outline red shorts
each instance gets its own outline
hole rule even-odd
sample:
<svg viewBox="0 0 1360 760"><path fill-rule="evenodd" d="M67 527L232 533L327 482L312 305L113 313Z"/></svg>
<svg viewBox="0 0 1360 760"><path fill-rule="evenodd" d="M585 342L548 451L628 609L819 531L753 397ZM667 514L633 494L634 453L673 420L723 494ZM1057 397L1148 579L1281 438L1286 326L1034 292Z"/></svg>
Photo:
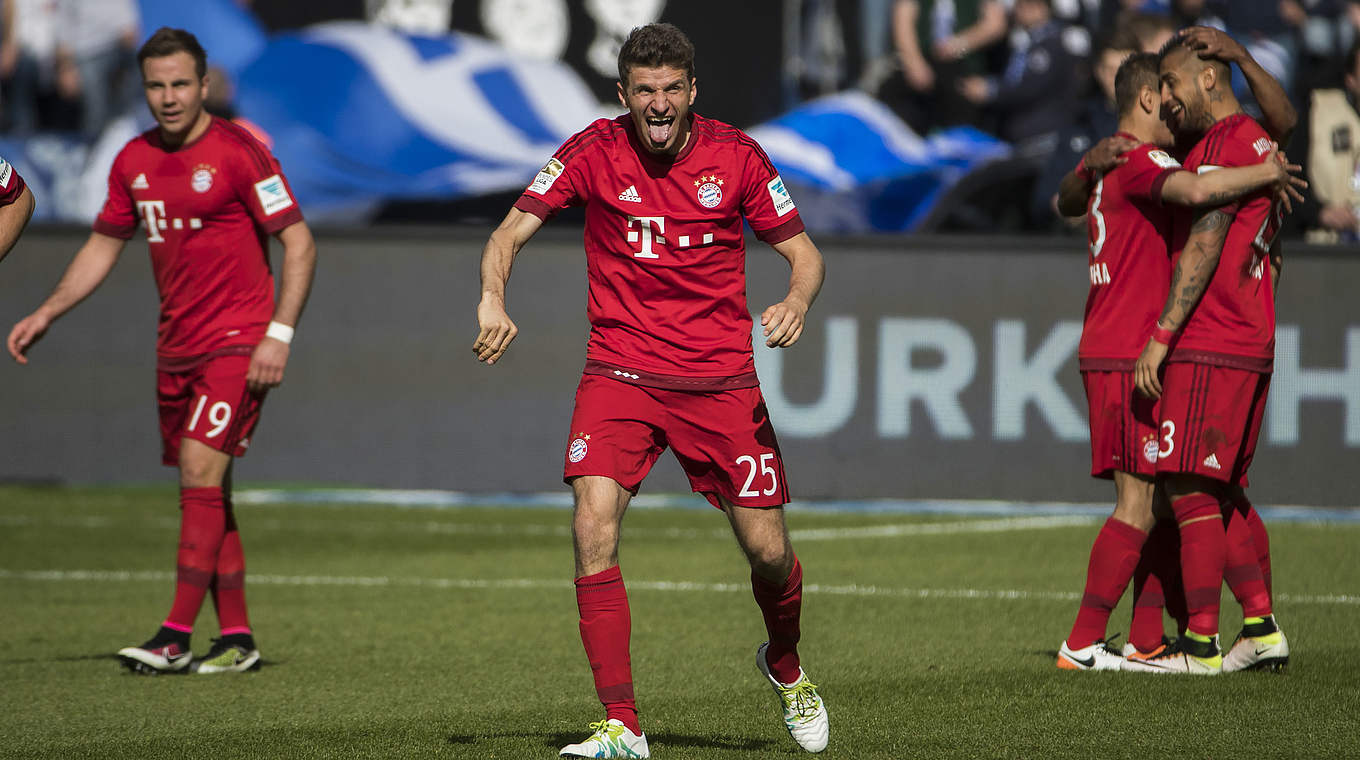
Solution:
<svg viewBox="0 0 1360 760"><path fill-rule="evenodd" d="M1091 476L1112 480L1114 471L1150 476L1156 475L1159 449L1157 401L1144 397L1135 390L1133 371L1082 371L1082 377L1088 402L1092 459Z"/></svg>
<svg viewBox="0 0 1360 760"><path fill-rule="evenodd" d="M247 390L246 381L250 360L249 355L227 355L210 358L190 369L180 372L157 371L158 385L157 390L163 451L163 465L178 466L181 440L186 437L201 442L210 447L239 457L244 455L251 436L258 422L264 394L253 394Z"/></svg>
<svg viewBox="0 0 1360 760"><path fill-rule="evenodd" d="M787 503L788 495L780 452L759 387L717 391L674 391L634 385L596 375L584 375L578 388L565 459L564 480L591 475L608 476L634 494L662 452L669 446L688 476L693 491L703 494L715 507L721 508L718 496L742 507L775 507Z"/></svg>
<svg viewBox="0 0 1360 760"><path fill-rule="evenodd" d="M1161 426L1160 434L1161 450L1157 469L1159 473L1193 473L1231 484L1247 486L1247 471L1254 456L1271 378L1270 374L1185 361L1166 364L1160 408Z"/></svg>

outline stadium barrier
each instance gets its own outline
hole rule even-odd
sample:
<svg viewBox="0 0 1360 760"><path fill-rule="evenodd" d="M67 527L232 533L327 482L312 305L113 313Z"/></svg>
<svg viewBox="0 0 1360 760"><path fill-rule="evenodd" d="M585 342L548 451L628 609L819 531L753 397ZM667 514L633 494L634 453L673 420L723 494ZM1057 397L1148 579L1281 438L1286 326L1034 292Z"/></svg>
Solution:
<svg viewBox="0 0 1360 760"><path fill-rule="evenodd" d="M1076 357L1087 279L1084 246L1076 239L910 238L820 239L829 275L801 342L791 350L757 350L758 366L795 497L811 499L934 498L1105 501L1111 487L1088 477L1087 425ZM488 230L377 230L318 235L320 259L313 296L297 334L285 384L269 395L251 452L236 468L236 480L515 492L557 491L586 337L584 261L578 231L563 225L547 229L521 253L510 285L508 310L522 332L509 353L493 368L473 359L479 254ZM100 291L54 326L26 367L0 362L4 432L0 480L90 482L162 481L154 395L156 300L144 242L136 241ZM1276 370L1251 489L1262 504L1356 505L1349 478L1360 458L1360 260L1352 250L1289 246L1280 297ZM42 301L84 237L79 230L32 230L0 268L3 331ZM748 260L750 306L756 313L784 295L788 265L767 247L753 242ZM650 492L687 490L682 472L667 455L644 487Z"/></svg>

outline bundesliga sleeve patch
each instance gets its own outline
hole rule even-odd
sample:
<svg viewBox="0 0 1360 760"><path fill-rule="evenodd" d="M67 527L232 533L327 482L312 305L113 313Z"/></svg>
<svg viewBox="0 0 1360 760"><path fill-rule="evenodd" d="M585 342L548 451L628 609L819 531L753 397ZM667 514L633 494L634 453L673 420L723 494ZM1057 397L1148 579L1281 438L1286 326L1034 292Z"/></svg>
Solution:
<svg viewBox="0 0 1360 760"><path fill-rule="evenodd" d="M795 210L795 205L780 176L776 175L767 185L767 189L769 193L777 215L781 217L791 211Z"/></svg>
<svg viewBox="0 0 1360 760"><path fill-rule="evenodd" d="M255 183L254 188L261 205L263 211L266 216L270 216L279 211L293 206L294 202L287 190L280 175L276 174L270 177Z"/></svg>
<svg viewBox="0 0 1360 760"><path fill-rule="evenodd" d="M554 157L547 162L537 175L527 190L541 195L545 194L551 187L564 170L564 165Z"/></svg>
<svg viewBox="0 0 1360 760"><path fill-rule="evenodd" d="M9 190L13 172L12 166L4 159L0 157L0 189Z"/></svg>
<svg viewBox="0 0 1360 760"><path fill-rule="evenodd" d="M1160 168L1167 169L1179 168L1181 165L1177 160L1164 151L1159 150L1149 151L1147 155L1150 160Z"/></svg>

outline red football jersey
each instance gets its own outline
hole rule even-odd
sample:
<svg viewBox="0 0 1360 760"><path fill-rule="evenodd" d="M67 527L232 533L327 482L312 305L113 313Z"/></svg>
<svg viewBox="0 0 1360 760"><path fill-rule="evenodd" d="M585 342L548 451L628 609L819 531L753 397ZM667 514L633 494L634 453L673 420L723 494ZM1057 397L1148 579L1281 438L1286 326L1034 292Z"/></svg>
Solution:
<svg viewBox="0 0 1360 760"><path fill-rule="evenodd" d="M107 201L92 227L98 233L129 240L139 224L145 229L161 303L157 351L163 369L227 347L253 346L261 340L274 309L274 282L268 258L268 237L303 218L277 162L266 148L246 131L228 121L214 117L207 131L191 143L169 150L155 128L131 140L116 157L110 174Z"/></svg>
<svg viewBox="0 0 1360 760"><path fill-rule="evenodd" d="M742 131L721 122L693 114L688 142L674 160L663 160L647 152L638 141L630 115L599 120L565 142L514 205L545 220L568 206L586 204L584 246L587 254L589 335L586 372L611 375L639 384L681 388L748 387L755 385L751 338L752 324L746 301L743 217L762 241L775 245L804 231L803 223L781 179L759 145Z"/></svg>
<svg viewBox="0 0 1360 760"><path fill-rule="evenodd" d="M1132 370L1165 303L1171 274L1170 251L1172 228L1171 210L1162 206L1159 192L1167 177L1182 169L1179 162L1157 146L1146 142L1123 155L1129 160L1104 175L1089 198L1087 214L1090 284L1078 361L1082 370ZM1120 136L1136 139L1124 132Z"/></svg>
<svg viewBox="0 0 1360 760"><path fill-rule="evenodd" d="M1282 222L1282 212L1269 186L1242 197L1221 209L1235 215L1224 243L1218 266L1201 300L1185 324L1170 354L1169 361L1192 361L1266 372L1273 367L1275 322L1274 299L1267 254ZM1272 140L1252 118L1238 113L1214 124L1186 157L1185 168L1202 173L1219 168L1259 164L1270 151ZM1189 234L1190 217L1182 214L1177 225L1172 263L1179 257Z"/></svg>
<svg viewBox="0 0 1360 760"><path fill-rule="evenodd" d="M14 167L4 159L0 157L0 206L11 204L19 198L26 186L22 178Z"/></svg>

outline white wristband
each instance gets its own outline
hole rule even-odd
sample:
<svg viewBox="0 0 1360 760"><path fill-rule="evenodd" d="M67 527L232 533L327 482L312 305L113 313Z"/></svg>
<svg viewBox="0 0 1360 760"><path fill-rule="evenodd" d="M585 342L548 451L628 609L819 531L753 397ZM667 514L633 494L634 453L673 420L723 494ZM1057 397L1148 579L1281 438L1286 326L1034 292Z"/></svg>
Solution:
<svg viewBox="0 0 1360 760"><path fill-rule="evenodd" d="M266 332L266 337L275 339L287 345L290 344L294 334L294 328L288 325L275 321L271 321L268 326Z"/></svg>

